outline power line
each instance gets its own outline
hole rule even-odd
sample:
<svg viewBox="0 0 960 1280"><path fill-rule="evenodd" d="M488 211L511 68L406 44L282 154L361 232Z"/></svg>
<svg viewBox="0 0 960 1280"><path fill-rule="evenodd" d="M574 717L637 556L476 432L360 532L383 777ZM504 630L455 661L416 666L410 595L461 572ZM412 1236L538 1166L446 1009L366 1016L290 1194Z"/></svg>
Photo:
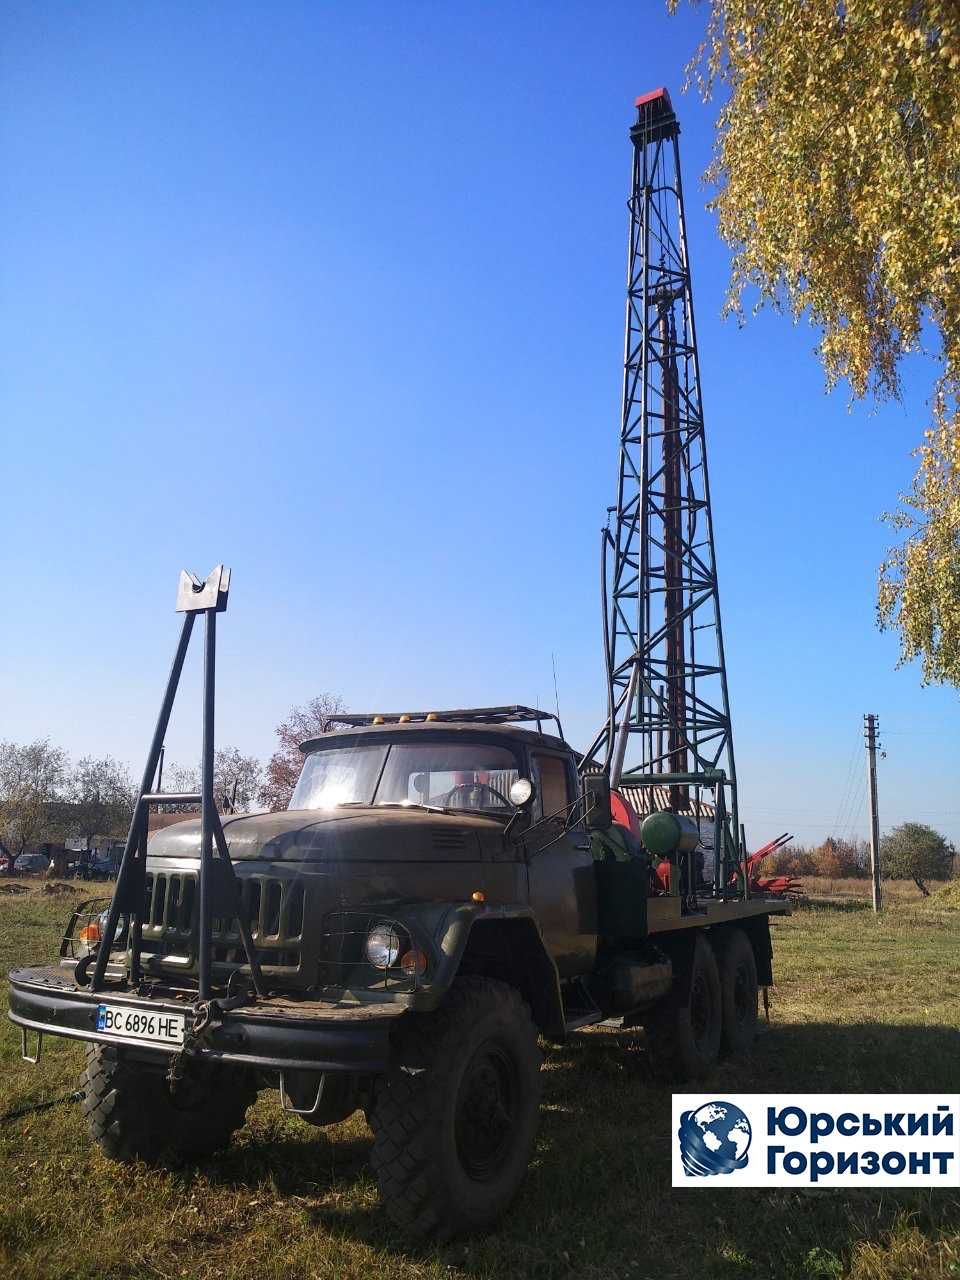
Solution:
<svg viewBox="0 0 960 1280"><path fill-rule="evenodd" d="M841 796L840 804L838 809L836 823L839 826L841 814L845 808L854 773L856 761L860 752L859 734L851 754L848 766L846 780Z"/></svg>
<svg viewBox="0 0 960 1280"><path fill-rule="evenodd" d="M855 765L852 777L852 785L849 791L843 810L838 819L838 834L854 823L860 807L858 803L858 796L862 799L866 785L866 769L863 757L859 754L863 747L858 743L858 755L859 767Z"/></svg>

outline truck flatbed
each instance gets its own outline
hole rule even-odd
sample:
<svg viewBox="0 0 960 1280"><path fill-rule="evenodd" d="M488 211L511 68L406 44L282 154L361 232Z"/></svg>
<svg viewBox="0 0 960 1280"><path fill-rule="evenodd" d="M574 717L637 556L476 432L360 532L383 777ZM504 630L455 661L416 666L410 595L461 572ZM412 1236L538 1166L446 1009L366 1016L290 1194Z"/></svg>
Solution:
<svg viewBox="0 0 960 1280"><path fill-rule="evenodd" d="M652 934L671 932L679 929L703 927L710 925L725 924L761 915L790 915L790 902L784 898L770 895L759 895L746 900L734 900L702 899L696 911L682 912L681 898L668 896L649 898L647 906L648 931Z"/></svg>

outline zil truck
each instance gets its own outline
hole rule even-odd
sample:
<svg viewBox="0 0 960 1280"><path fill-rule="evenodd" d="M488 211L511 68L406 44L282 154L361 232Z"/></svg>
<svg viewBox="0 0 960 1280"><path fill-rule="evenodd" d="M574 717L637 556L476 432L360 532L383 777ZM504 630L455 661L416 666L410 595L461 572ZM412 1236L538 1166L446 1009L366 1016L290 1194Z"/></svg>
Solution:
<svg viewBox="0 0 960 1280"><path fill-rule="evenodd" d="M446 1235L480 1228L501 1214L521 1183L535 1141L540 1099L541 1044L610 1018L646 1028L660 1064L676 1080L708 1072L720 1053L746 1052L755 1032L759 986L772 983L769 918L789 907L782 897L691 898L662 889L655 870L665 861L684 878L690 824L663 812L645 817L638 837L613 819L605 776L580 773L580 758L561 737L542 732L548 713L517 707L337 718L347 724L304 744L304 768L287 811L226 817L221 821L238 887L237 917L210 919L212 998L197 1002L202 821L184 820L155 833L147 844L143 902L133 922L122 912L100 990L90 991L90 960L106 932L108 905L95 902L74 913L58 965L12 972L9 1015L24 1031L73 1037L86 1045L82 1108L91 1136L111 1159L155 1161L172 1154L201 1157L225 1146L260 1089L278 1089L281 1105L313 1125L335 1124L362 1107L373 1131L372 1164L390 1217L413 1233ZM253 992L238 919L247 922L266 994ZM130 969L137 931L136 982Z"/></svg>
<svg viewBox="0 0 960 1280"><path fill-rule="evenodd" d="M598 1023L642 1028L656 1066L673 1083L710 1072L720 1054L744 1054L756 1033L758 991L772 984L771 921L789 910L788 900L753 881L739 817L677 148L678 126L664 89L637 99L619 481L612 522L602 532L602 601L607 700L605 725L586 751L571 748L556 717L523 705L353 715L341 713L303 748L303 769L287 811L220 816L213 790L216 625L227 604L230 572L219 566L204 582L182 573L176 602L183 623L113 894L74 911L56 963L11 972L9 1016L21 1031L23 1057L36 1060L45 1035L69 1037L85 1046L82 1108L91 1137L109 1159L127 1161L208 1156L227 1145L259 1091L276 1090L282 1107L311 1125L334 1125L361 1109L373 1131L372 1162L384 1206L394 1222L414 1236L442 1238L487 1227L506 1209L521 1183L536 1141L544 1047ZM156 789L160 753L195 621L204 619L203 752L200 792L174 795ZM201 812L149 835L150 809L180 805Z"/></svg>

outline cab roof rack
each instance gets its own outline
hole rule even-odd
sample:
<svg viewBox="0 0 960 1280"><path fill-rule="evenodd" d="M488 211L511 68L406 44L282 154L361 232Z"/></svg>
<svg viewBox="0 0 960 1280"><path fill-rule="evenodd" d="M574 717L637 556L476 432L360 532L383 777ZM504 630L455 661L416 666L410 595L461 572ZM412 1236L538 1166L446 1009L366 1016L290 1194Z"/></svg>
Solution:
<svg viewBox="0 0 960 1280"><path fill-rule="evenodd" d="M543 720L556 722L558 734L562 738L562 729L557 715L547 711L520 705L509 706L429 711L362 713L338 712L332 714L324 721L324 733L339 726L358 727L377 724L431 722L498 724L536 722L539 730Z"/></svg>

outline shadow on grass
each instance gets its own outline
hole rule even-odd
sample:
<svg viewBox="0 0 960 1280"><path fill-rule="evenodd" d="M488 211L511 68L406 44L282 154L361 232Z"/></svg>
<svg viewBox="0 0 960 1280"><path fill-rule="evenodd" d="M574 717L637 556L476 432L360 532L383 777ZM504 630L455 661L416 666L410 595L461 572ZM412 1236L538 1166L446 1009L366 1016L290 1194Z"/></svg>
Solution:
<svg viewBox="0 0 960 1280"><path fill-rule="evenodd" d="M960 1230L960 1194L901 1191L793 1189L743 1190L731 1197L719 1180L691 1191L670 1189L671 1088L652 1076L642 1032L600 1032L577 1035L548 1055L540 1136L533 1166L514 1206L489 1236L439 1247L416 1245L395 1234L377 1203L326 1194L359 1178L369 1153L369 1138L283 1140L233 1149L204 1173L215 1181L235 1186L270 1178L282 1193L305 1197L305 1220L335 1239L349 1239L413 1262L439 1258L469 1276L521 1275L547 1279L566 1276L746 1278L839 1276L853 1241L878 1239L904 1215L934 1239L938 1232ZM724 1061L696 1090L706 1092L767 1091L785 1102L795 1092L937 1092L955 1090L960 1059L960 1030L919 1025L894 1026L864 1022L854 1025L816 1023L765 1028L749 1061Z"/></svg>
<svg viewBox="0 0 960 1280"><path fill-rule="evenodd" d="M280 1194L314 1197L327 1193L338 1184L354 1182L367 1166L372 1141L371 1137L330 1138L322 1129L308 1132L301 1138L280 1138L241 1145L234 1143L225 1151L203 1163L203 1175L213 1184L241 1189L269 1182ZM189 1183L192 1173L189 1166L179 1163L169 1168L172 1174Z"/></svg>

